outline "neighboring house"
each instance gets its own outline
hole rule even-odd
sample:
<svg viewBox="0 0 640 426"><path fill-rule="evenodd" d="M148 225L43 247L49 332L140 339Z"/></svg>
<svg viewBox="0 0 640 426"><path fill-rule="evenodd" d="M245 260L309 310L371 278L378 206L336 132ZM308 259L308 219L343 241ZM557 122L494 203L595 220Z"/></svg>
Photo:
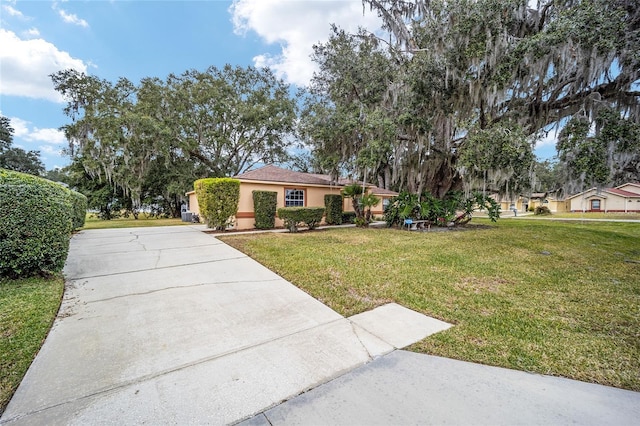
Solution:
<svg viewBox="0 0 640 426"><path fill-rule="evenodd" d="M512 212L514 208L520 212L526 212L531 208L535 208L542 205L547 206L552 213L564 212L568 210L568 203L563 199L555 197L557 196L552 192L539 192L537 193L532 193L529 197L523 196L519 196L514 199L501 199L499 202L503 213Z"/></svg>
<svg viewBox="0 0 640 426"><path fill-rule="evenodd" d="M525 196L518 196L514 198L506 199L505 198L499 199L497 195L493 198L500 202L500 206L501 212L511 212L515 209L520 212L525 212L529 209L530 198Z"/></svg>
<svg viewBox="0 0 640 426"><path fill-rule="evenodd" d="M271 165L254 170L233 177L240 181L240 198L234 228L240 230L253 229L255 225L255 218L252 191L270 191L277 192L277 208L292 206L315 207L324 207L324 194L341 194L342 187L355 182L345 179L340 179L336 182L332 182L329 175L303 173L284 169ZM367 184L366 188L372 193L381 199L380 203L372 208L372 214L382 216L384 207L388 204L390 198L395 197L398 193ZM199 214L199 208L195 192L191 191L186 194L189 198L189 210L194 213ZM343 211L353 211L351 199L343 199ZM276 227L283 226L283 222L276 217Z"/></svg>
<svg viewBox="0 0 640 426"><path fill-rule="evenodd" d="M592 188L567 198L567 200L570 204L570 211L575 212L640 212L640 184L634 183L627 183L614 188Z"/></svg>

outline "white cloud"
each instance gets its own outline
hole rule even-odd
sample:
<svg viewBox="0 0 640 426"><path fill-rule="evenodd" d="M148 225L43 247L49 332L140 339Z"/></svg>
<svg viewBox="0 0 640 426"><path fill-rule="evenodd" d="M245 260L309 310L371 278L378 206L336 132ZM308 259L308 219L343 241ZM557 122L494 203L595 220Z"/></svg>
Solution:
<svg viewBox="0 0 640 426"><path fill-rule="evenodd" d="M78 17L76 14L68 13L65 10L61 9L57 9L58 13L65 23L68 23L80 26L86 28L90 27L87 21L83 19Z"/></svg>
<svg viewBox="0 0 640 426"><path fill-rule="evenodd" d="M69 53L58 49L55 45L40 38L28 40L22 40L15 33L0 28L0 43L3 47L0 51L0 73L2 77L0 84L0 93L6 95L23 96L33 98L45 99L56 102L63 102L62 96L54 90L49 75L61 70L72 68L85 73L87 67L82 60L71 57Z"/></svg>
<svg viewBox="0 0 640 426"><path fill-rule="evenodd" d="M27 38L36 37L40 36L40 33L38 29L34 27L23 32L23 35L27 37Z"/></svg>
<svg viewBox="0 0 640 426"><path fill-rule="evenodd" d="M42 129L34 127L32 131L29 135L29 140L40 141L55 145L60 145L65 143L66 139L64 133L58 129L50 128L46 128Z"/></svg>
<svg viewBox="0 0 640 426"><path fill-rule="evenodd" d="M50 145L40 145L38 148L41 153L50 155L51 156L59 156L61 153L62 149L59 147L54 146Z"/></svg>
<svg viewBox="0 0 640 426"><path fill-rule="evenodd" d="M294 84L301 86L308 84L316 67L310 58L313 45L327 40L330 34L330 24L333 23L346 30L354 32L361 26L376 31L380 26L379 18L367 8L364 16L361 0L322 1L266 0L235 0L229 10L232 15L232 19L236 34L244 34L253 31L267 43L281 45L281 51L278 55L260 54L253 58L256 67L269 66L279 76Z"/></svg>
<svg viewBox="0 0 640 426"><path fill-rule="evenodd" d="M553 129L549 131L544 135L544 136L536 141L536 148L538 148L550 146L555 146L557 141L558 132L554 129Z"/></svg>
<svg viewBox="0 0 640 426"><path fill-rule="evenodd" d="M28 122L19 118L15 117L10 117L10 124L14 131L14 136L18 138L22 138L29 134L28 126Z"/></svg>
<svg viewBox="0 0 640 426"><path fill-rule="evenodd" d="M24 17L23 13L16 9L12 6L8 4L3 4L2 6L2 10L10 16L14 17L23 18L25 18Z"/></svg>
<svg viewBox="0 0 640 426"><path fill-rule="evenodd" d="M10 117L10 124L14 131L14 137L29 142L43 142L50 145L55 152L59 152L60 148L55 148L67 142L63 132L58 129L50 128L45 128L31 127L31 123L17 117Z"/></svg>

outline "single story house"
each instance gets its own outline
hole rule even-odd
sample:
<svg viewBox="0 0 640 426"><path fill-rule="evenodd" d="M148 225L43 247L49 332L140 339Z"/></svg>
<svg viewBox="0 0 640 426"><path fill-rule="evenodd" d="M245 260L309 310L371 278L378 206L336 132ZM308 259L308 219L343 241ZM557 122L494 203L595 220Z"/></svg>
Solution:
<svg viewBox="0 0 640 426"><path fill-rule="evenodd" d="M240 181L240 195L238 209L234 222L234 229L240 230L253 229L255 225L255 217L252 191L270 191L277 192L277 208L293 206L314 207L324 207L324 195L329 194L340 194L344 186L355 182L347 179L340 179L336 182L332 182L330 175L303 173L285 169L271 165L263 167L232 177ZM368 191L380 198L380 202L372 208L372 214L382 216L384 208L388 203L390 199L398 195L398 192L382 189L370 184L365 184ZM191 191L186 194L189 200L189 211L199 215L199 208L195 191ZM343 208L345 212L353 211L351 199L343 199ZM276 227L285 225L280 219L276 218Z"/></svg>
<svg viewBox="0 0 640 426"><path fill-rule="evenodd" d="M501 212L508 212L513 211L514 207L518 212L525 212L532 208L534 209L539 206L547 206L552 213L556 213L568 211L568 202L564 199L556 197L555 193L551 192L537 192L529 194L531 196L519 196L513 199L500 199Z"/></svg>
<svg viewBox="0 0 640 426"><path fill-rule="evenodd" d="M640 212L640 184L636 183L626 183L614 188L592 188L567 198L567 200L570 204L570 212Z"/></svg>

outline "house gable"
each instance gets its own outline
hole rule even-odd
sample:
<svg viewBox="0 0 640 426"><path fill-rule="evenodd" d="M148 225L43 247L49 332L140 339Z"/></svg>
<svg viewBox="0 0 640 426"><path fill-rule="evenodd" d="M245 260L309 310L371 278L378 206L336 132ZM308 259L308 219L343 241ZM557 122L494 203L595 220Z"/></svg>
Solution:
<svg viewBox="0 0 640 426"><path fill-rule="evenodd" d="M640 210L640 185L632 183L627 183L614 188L606 188L602 189L592 188L567 198L570 203L570 211L581 211L586 212L593 211L616 212L636 212Z"/></svg>
<svg viewBox="0 0 640 426"><path fill-rule="evenodd" d="M639 195L640 197L640 184L636 183L626 183L624 184L619 186L614 189L616 189L621 190L635 194Z"/></svg>

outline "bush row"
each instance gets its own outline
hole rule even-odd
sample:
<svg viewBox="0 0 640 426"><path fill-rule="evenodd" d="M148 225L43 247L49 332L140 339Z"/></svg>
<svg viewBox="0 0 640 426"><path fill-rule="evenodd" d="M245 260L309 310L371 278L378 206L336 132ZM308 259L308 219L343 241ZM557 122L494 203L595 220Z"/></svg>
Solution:
<svg viewBox="0 0 640 426"><path fill-rule="evenodd" d="M0 276L7 276L11 278L27 277L39 274L58 272L62 269L68 253L70 237L72 230L83 226L86 213L87 200L85 196L56 183L31 175L0 169Z"/></svg>
<svg viewBox="0 0 640 426"><path fill-rule="evenodd" d="M306 224L309 230L313 230L322 220L325 211L325 207L285 207L277 209L278 217L284 221L285 227L289 229L290 232L297 232L298 228L301 224Z"/></svg>

